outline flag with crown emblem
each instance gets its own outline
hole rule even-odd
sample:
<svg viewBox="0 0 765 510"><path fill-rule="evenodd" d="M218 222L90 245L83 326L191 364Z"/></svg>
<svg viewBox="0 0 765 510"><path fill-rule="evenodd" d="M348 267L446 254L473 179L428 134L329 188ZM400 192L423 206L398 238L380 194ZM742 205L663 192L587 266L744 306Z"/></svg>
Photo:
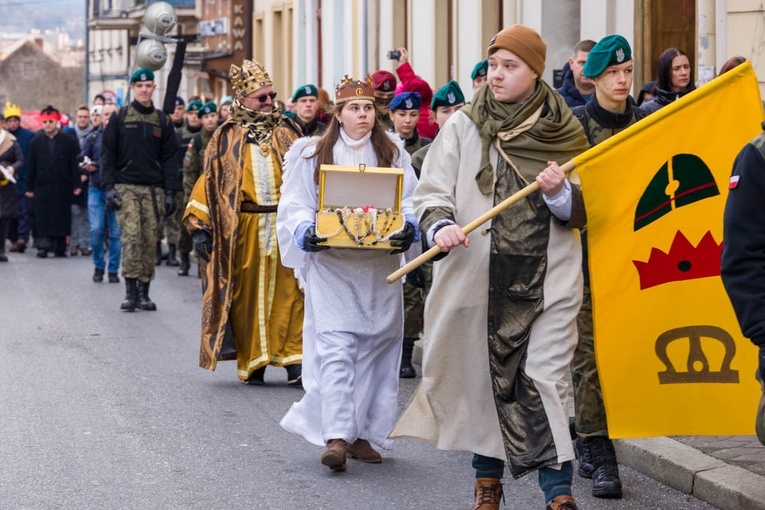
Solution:
<svg viewBox="0 0 765 510"><path fill-rule="evenodd" d="M596 357L607 412L609 435L614 438L678 435L746 435L754 433L754 416L761 391L753 375L757 367L756 348L743 336L719 276L723 229L723 214L733 162L740 149L760 132L763 110L756 77L748 61L612 137L574 159L584 195L588 219L588 246Z"/></svg>

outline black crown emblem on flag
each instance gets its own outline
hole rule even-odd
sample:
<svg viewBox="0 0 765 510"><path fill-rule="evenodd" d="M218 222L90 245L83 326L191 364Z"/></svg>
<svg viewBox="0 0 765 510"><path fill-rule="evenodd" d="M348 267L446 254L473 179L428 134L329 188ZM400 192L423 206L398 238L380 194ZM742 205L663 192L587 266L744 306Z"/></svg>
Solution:
<svg viewBox="0 0 765 510"><path fill-rule="evenodd" d="M672 329L661 334L658 338L655 345L656 355L665 367L665 371L658 373L660 384L725 383L739 383L739 371L731 369L731 364L736 353L735 341L729 333L719 327L706 325L689 326ZM710 367L710 363L702 347L701 338L719 342L724 346L724 355L719 370L714 370ZM686 371L679 371L670 360L667 347L674 342L681 342L686 339L689 343L686 364Z"/></svg>

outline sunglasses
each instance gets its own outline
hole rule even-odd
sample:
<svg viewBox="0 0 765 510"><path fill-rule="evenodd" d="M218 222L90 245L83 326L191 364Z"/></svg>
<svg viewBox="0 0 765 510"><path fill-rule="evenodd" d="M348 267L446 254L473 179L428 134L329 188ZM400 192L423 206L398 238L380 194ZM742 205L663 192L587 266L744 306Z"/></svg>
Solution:
<svg viewBox="0 0 765 510"><path fill-rule="evenodd" d="M253 97L252 99L256 99L261 103L266 103L268 97L272 100L276 99L277 93L278 92L273 91L269 93L264 95L258 96Z"/></svg>

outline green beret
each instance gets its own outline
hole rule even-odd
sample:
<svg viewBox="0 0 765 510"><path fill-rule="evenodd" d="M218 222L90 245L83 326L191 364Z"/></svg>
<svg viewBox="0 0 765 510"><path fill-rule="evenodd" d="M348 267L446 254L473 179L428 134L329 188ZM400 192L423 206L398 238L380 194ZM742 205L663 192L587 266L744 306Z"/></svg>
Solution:
<svg viewBox="0 0 765 510"><path fill-rule="evenodd" d="M488 60L484 60L477 63L474 67L471 74L471 79L475 80L477 78L486 76L488 71Z"/></svg>
<svg viewBox="0 0 765 510"><path fill-rule="evenodd" d="M151 69L145 68L140 68L131 75L130 82L131 85L137 82L154 81L154 74Z"/></svg>
<svg viewBox="0 0 765 510"><path fill-rule="evenodd" d="M456 81L452 80L440 88L434 95L431 104L431 109L435 110L438 107L450 107L465 102L464 94L463 94L459 85Z"/></svg>
<svg viewBox="0 0 765 510"><path fill-rule="evenodd" d="M209 101L202 106L202 107L197 110L197 117L201 119L204 116L213 113L217 113L217 107L215 103L211 101Z"/></svg>
<svg viewBox="0 0 765 510"><path fill-rule="evenodd" d="M317 87L312 84L308 84L298 88L294 93L291 100L294 104L299 98L311 96L318 98L319 93Z"/></svg>
<svg viewBox="0 0 765 510"><path fill-rule="evenodd" d="M193 112L191 111L198 112L203 106L203 102L202 104L201 100L196 99L194 100L189 102L186 108L186 112Z"/></svg>
<svg viewBox="0 0 765 510"><path fill-rule="evenodd" d="M627 40L619 34L603 37L590 51L583 69L584 76L588 78L596 78L602 74L607 67L624 63L632 60L631 48Z"/></svg>

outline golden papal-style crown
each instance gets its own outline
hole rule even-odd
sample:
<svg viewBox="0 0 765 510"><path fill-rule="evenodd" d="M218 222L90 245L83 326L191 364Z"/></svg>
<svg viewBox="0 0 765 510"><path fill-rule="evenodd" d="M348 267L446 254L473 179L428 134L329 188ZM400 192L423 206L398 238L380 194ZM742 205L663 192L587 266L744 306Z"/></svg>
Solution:
<svg viewBox="0 0 765 510"><path fill-rule="evenodd" d="M374 102L374 83L371 77L367 76L363 81L359 80L354 80L346 74L343 78L340 83L335 85L335 103L338 104L353 100L365 99Z"/></svg>
<svg viewBox="0 0 765 510"><path fill-rule="evenodd" d="M240 98L260 89L264 87L273 85L273 83L262 65L256 61L244 59L241 67L232 64L230 68L229 74L236 98Z"/></svg>

